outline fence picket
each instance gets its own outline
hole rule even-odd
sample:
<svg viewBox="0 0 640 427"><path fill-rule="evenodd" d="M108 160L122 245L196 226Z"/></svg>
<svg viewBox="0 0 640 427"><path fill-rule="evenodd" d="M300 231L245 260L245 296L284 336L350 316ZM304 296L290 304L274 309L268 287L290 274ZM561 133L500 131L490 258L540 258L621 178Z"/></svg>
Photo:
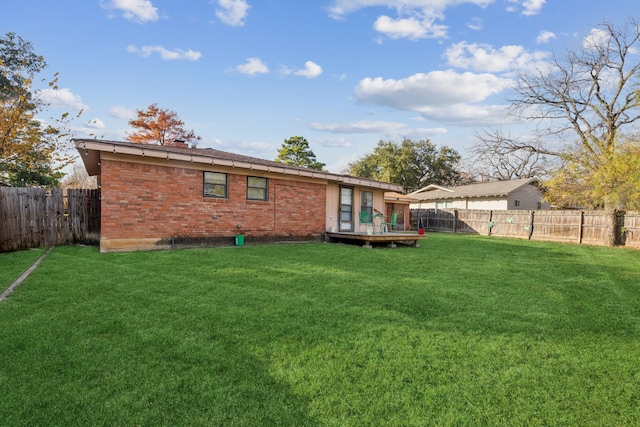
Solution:
<svg viewBox="0 0 640 427"><path fill-rule="evenodd" d="M22 188L0 187L0 252L8 252L36 247L62 245L74 243L94 243L99 241L100 207L99 199L100 195L99 190L68 190L67 199L75 208L65 215L65 198L63 189Z"/></svg>
<svg viewBox="0 0 640 427"><path fill-rule="evenodd" d="M411 226L417 229L420 219L426 231L435 231L479 234L504 237L527 238L537 240L596 245L607 245L606 231L608 219L603 211L555 210L538 210L534 211L518 210L501 211L495 210L420 209L411 211ZM617 212L618 229L617 236L617 245L640 248L640 212L630 211L624 212Z"/></svg>

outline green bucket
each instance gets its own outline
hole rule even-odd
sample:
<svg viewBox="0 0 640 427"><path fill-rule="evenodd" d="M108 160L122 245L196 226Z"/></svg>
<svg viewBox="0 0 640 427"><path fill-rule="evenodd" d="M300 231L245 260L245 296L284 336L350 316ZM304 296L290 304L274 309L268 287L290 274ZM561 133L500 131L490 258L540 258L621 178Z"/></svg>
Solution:
<svg viewBox="0 0 640 427"><path fill-rule="evenodd" d="M244 246L244 235L236 235L235 238L235 245L238 246Z"/></svg>

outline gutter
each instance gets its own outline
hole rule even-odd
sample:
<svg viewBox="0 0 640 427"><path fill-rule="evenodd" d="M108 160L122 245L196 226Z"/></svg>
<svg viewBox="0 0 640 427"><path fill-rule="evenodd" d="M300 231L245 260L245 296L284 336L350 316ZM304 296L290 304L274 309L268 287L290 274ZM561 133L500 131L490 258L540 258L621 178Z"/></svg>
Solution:
<svg viewBox="0 0 640 427"><path fill-rule="evenodd" d="M84 150L87 155L89 150L94 151L137 156L202 164L213 166L222 166L267 172L278 173L285 175L298 176L331 181L343 184L349 184L402 192L402 186L395 184L342 175L332 174L327 172L289 168L285 166L270 166L257 163L238 161L218 158L213 156L209 156L168 151L156 148L156 146L140 144L140 147L134 147L113 142L74 139L74 146L80 151Z"/></svg>

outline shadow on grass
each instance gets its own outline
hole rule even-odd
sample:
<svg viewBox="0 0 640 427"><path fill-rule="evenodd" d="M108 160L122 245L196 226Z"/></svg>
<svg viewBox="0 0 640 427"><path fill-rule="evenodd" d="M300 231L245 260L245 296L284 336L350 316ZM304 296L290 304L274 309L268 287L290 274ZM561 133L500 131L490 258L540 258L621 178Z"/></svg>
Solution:
<svg viewBox="0 0 640 427"><path fill-rule="evenodd" d="M19 423L107 424L340 425L405 425L520 424L632 425L640 419L637 404L638 377L635 359L640 335L637 329L637 269L631 256L601 250L503 240L431 236L422 248L371 251L340 245L293 245L147 253L101 255L89 249L58 248L0 312L1 342L8 344L0 353L0 384L8 397L0 402L0 413ZM624 310L612 317L613 308Z"/></svg>
<svg viewBox="0 0 640 427"><path fill-rule="evenodd" d="M12 299L0 309L0 343L0 388L4 391L0 404L0 420L10 425L319 425L309 413L309 401L291 391L287 383L277 381L262 361L250 353L248 338L253 332L245 326L250 315L232 293L216 292L207 296L206 288L217 289L216 283L203 283L195 293L186 289L189 283L173 280L171 269L157 268L155 278L144 280L150 271L142 268L134 257L126 262L68 248L58 248ZM81 255L81 262L71 260Z"/></svg>

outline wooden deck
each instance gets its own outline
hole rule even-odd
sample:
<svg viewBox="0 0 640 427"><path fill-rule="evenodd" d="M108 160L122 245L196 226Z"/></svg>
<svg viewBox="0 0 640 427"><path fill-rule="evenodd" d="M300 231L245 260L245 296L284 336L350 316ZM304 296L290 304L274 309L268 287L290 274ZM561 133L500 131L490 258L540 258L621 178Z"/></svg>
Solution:
<svg viewBox="0 0 640 427"><path fill-rule="evenodd" d="M362 242L364 248L372 248L374 244L387 244L388 247L396 247L396 243L406 244L415 247L420 247L420 240L427 238L426 234L421 235L416 232L399 232L391 231L393 232L371 234L355 232L326 232L326 242L341 242L345 241L354 242Z"/></svg>

